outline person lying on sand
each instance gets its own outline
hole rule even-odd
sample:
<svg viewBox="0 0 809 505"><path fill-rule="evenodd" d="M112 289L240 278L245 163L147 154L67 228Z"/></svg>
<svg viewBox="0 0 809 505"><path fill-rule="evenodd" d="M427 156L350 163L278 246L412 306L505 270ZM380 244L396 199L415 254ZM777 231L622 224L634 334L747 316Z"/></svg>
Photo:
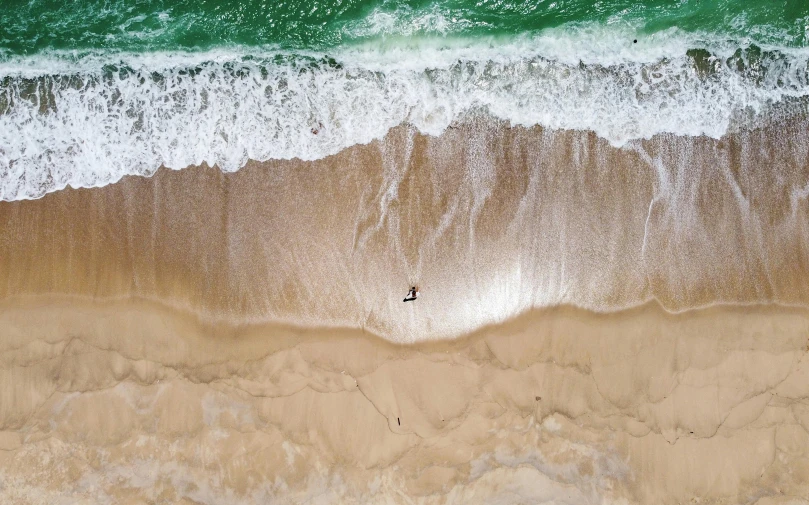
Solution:
<svg viewBox="0 0 809 505"><path fill-rule="evenodd" d="M417 287L411 287L411 288L408 293L403 302L413 301L417 299L419 295L419 291L418 291Z"/></svg>

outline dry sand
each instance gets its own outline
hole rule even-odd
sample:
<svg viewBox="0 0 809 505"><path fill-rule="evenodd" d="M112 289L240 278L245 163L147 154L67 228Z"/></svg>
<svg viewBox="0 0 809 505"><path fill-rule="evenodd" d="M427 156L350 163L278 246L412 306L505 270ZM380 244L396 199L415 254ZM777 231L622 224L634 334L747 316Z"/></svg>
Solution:
<svg viewBox="0 0 809 505"><path fill-rule="evenodd" d="M537 311L459 340L402 347L358 330L305 330L275 326L212 326L172 309L144 301L94 302L77 298L39 297L4 302L0 315L0 503L207 503L571 503L804 503L809 490L809 311L773 307L715 308L671 316L654 305L616 314L598 315L569 307Z"/></svg>

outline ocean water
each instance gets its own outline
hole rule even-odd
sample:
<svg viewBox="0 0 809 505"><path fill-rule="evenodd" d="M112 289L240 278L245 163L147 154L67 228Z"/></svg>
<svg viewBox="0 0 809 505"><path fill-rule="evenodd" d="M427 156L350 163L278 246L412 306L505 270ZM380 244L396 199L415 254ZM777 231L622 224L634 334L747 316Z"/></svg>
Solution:
<svg viewBox="0 0 809 505"><path fill-rule="evenodd" d="M204 162L230 172L240 169L248 160L319 159L356 144L369 143L404 123L427 135L439 135L452 125L479 114L514 125L592 131L618 149L659 134L720 138L727 133L805 116L809 91L809 4L800 0L674 0L443 1L338 0L269 2L265 0L103 1L8 0L0 11L0 200L32 199L62 188L103 186L130 174L151 175L161 166L177 169Z"/></svg>

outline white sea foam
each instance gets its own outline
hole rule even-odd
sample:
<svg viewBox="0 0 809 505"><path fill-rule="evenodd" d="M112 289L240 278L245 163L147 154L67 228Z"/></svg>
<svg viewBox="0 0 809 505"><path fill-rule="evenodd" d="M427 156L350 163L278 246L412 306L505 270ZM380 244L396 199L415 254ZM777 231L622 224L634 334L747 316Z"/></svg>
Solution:
<svg viewBox="0 0 809 505"><path fill-rule="evenodd" d="M335 49L329 54L291 54L276 50L238 48L200 53L103 54L51 53L23 59L5 56L0 59L0 200L32 199L66 186L89 187L109 184L128 174L149 175L162 165L177 169L204 162L227 171L238 170L249 159L317 159L384 136L389 129L406 121L425 134L436 135L468 113L485 113L517 125L593 131L616 146L664 132L720 137L732 128L757 119L770 108L790 98L809 95L808 53L801 49L780 49L777 56L762 60L761 71L752 76L725 62L740 45L667 30L632 43L632 27L577 26L509 39L388 38ZM701 72L686 52L690 47L710 50L710 73Z"/></svg>

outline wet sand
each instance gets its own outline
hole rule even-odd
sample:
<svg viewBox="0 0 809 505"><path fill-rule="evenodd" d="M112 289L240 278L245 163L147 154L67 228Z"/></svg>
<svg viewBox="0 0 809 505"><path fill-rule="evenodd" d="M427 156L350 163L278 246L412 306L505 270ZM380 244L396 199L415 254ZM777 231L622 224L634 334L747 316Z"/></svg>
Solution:
<svg viewBox="0 0 809 505"><path fill-rule="evenodd" d="M0 202L0 503L569 503L804 503L809 493L809 369L809 212L809 167L805 124L780 125L719 140L660 137L618 151L591 134L524 129L473 120L432 139L398 127L386 139L315 162L285 161L252 164L231 175L206 167L159 171L153 178L129 177L104 188L67 189L35 201ZM401 298L414 283L422 289L418 302L403 304Z"/></svg>
<svg viewBox="0 0 809 505"><path fill-rule="evenodd" d="M207 320L364 328L397 342L462 336L486 324L502 322L534 308L571 305L602 312L626 309L656 300L672 313L720 303L770 303L809 307L809 161L807 128L799 122L722 139L659 137L618 151L592 134L506 127L481 120L450 129L440 137L425 137L401 126L384 139L316 162L282 161L253 164L227 175L214 168L192 167L179 171L161 170L153 178L129 177L103 188L58 191L37 201L0 202L0 298L24 294L76 294L104 299L138 297L190 311ZM419 284L424 302L403 308L401 302L410 286Z"/></svg>

